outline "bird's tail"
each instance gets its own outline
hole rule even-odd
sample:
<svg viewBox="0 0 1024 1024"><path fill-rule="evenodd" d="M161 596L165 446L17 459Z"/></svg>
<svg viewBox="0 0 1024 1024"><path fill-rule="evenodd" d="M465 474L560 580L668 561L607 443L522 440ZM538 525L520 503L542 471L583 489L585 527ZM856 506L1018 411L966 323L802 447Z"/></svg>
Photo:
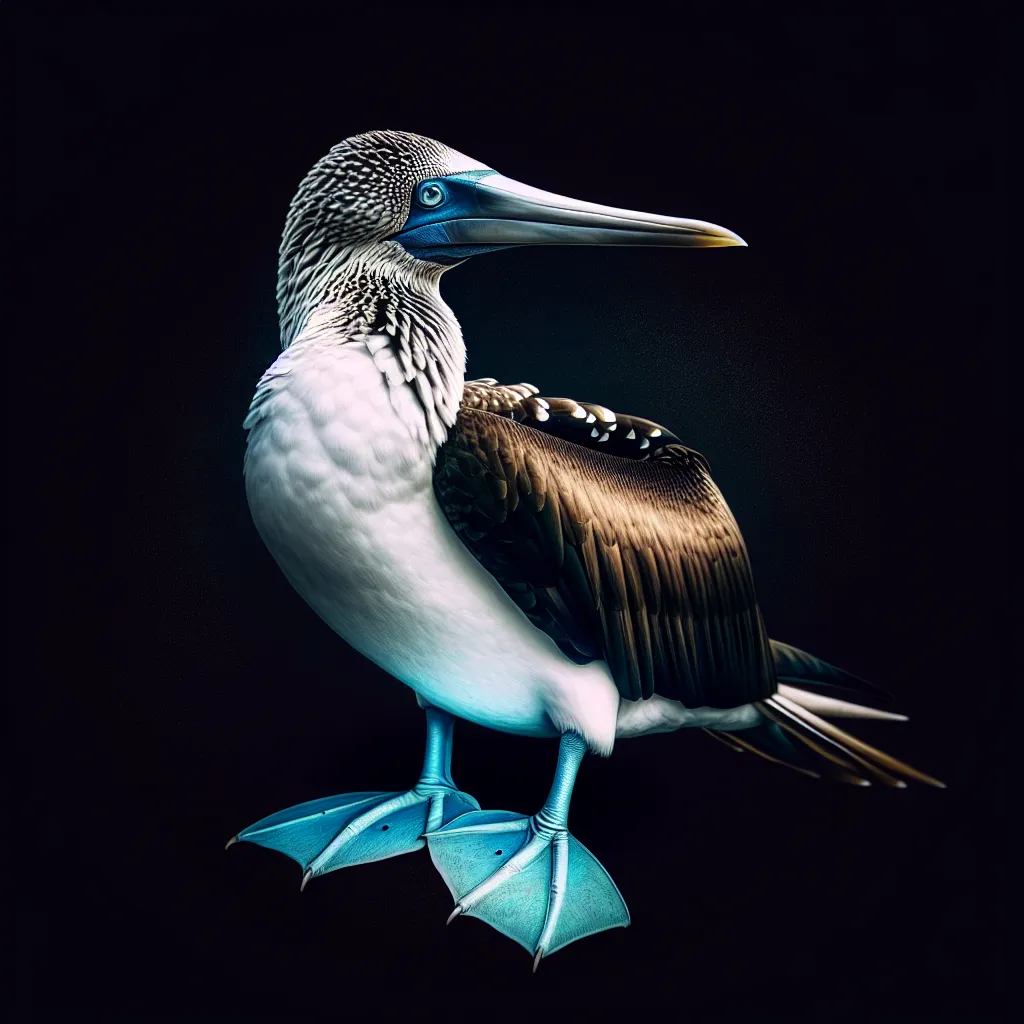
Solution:
<svg viewBox="0 0 1024 1024"><path fill-rule="evenodd" d="M825 777L861 786L876 782L893 787L904 788L908 779L943 788L944 784L836 727L825 718L852 718L905 721L907 717L876 707L891 700L885 691L789 645L771 641L778 685L778 692L755 705L763 716L760 725L737 732L706 731L737 751L747 750L816 778Z"/></svg>

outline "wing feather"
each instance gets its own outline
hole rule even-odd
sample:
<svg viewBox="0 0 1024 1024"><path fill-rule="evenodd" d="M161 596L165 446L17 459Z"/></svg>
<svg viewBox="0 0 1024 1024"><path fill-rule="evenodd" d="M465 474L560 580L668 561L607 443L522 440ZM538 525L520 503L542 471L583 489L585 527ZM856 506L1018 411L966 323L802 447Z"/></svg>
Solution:
<svg viewBox="0 0 1024 1024"><path fill-rule="evenodd" d="M776 688L771 652L757 606L749 564L738 526L710 477L706 462L649 421L620 417L601 406L537 398L535 388L503 389L476 381L476 391L492 390L463 405L456 424L438 454L434 485L441 507L460 537L539 628L544 629L574 661L604 656L622 695L633 700L660 694L693 706L732 707L770 696ZM625 423L649 425L628 443L644 438L648 447L617 456L599 437L620 431ZM585 446L562 437L592 416L603 432Z"/></svg>

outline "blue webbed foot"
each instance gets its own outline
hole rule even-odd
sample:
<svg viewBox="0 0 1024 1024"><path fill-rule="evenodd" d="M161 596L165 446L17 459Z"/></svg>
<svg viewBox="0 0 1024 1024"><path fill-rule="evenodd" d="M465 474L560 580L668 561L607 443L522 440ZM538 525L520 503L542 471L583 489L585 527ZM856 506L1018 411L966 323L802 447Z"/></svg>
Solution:
<svg viewBox="0 0 1024 1024"><path fill-rule="evenodd" d="M630 922L627 907L612 878L596 858L567 831L567 816L575 776L588 745L580 735L569 731L561 737L554 782L543 808L535 815L529 817L505 811L472 811L426 834L431 857L457 902L449 921L460 914L480 918L534 954L534 972L542 958L579 939L615 927L627 927Z"/></svg>
<svg viewBox="0 0 1024 1024"><path fill-rule="evenodd" d="M480 808L476 800L456 787L450 773L453 720L449 714L426 706L427 740L423 768L417 785L407 792L359 792L309 801L270 815L243 830L226 845L244 841L280 851L298 862L303 871L302 889L310 879L344 867L377 861L421 849L425 844L424 833L441 828L456 817Z"/></svg>
<svg viewBox="0 0 1024 1024"><path fill-rule="evenodd" d="M630 925L628 909L612 878L598 860L563 827L553 827L540 815L529 817L505 811L473 811L426 835L431 858L457 902L450 920L460 914L480 918L534 954L534 971L542 958L581 938L612 928Z"/></svg>
<svg viewBox="0 0 1024 1024"><path fill-rule="evenodd" d="M298 862L303 871L303 889L310 879L344 867L373 862L421 849L425 844L424 833L480 806L472 797L452 787L418 785L407 792L362 792L324 798L300 804L264 818L243 830L230 842L251 842L283 853Z"/></svg>

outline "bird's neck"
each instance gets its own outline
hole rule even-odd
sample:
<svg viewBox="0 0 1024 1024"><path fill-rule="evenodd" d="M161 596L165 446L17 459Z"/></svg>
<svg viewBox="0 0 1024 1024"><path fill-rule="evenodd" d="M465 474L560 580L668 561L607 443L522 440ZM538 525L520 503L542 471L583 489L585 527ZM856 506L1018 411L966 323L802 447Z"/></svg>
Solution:
<svg viewBox="0 0 1024 1024"><path fill-rule="evenodd" d="M392 405L414 436L432 452L443 442L456 417L464 388L465 348L458 320L439 294L440 278L444 268L415 259L393 241L360 250L351 247L332 253L319 252L316 259L300 256L279 268L278 299L283 348L300 343L307 337L331 334L343 342L365 342L392 395Z"/></svg>

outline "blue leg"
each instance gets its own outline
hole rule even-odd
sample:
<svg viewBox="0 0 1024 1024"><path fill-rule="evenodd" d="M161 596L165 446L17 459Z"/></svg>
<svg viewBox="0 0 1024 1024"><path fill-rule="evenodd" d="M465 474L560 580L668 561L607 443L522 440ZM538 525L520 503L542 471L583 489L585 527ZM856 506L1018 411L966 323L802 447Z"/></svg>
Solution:
<svg viewBox="0 0 1024 1024"><path fill-rule="evenodd" d="M424 833L440 828L455 817L480 808L474 798L456 788L450 773L453 725L452 716L428 706L426 751L419 782L408 792L362 792L324 798L300 804L264 818L240 832L227 843L228 848L236 842L249 842L282 852L298 862L303 871L302 890L310 879L340 868L380 860L417 850L425 846Z"/></svg>
<svg viewBox="0 0 1024 1024"><path fill-rule="evenodd" d="M569 802L578 769L586 750L586 742L574 732L562 735L554 783L542 810L529 817L505 811L473 811L426 835L432 859L457 902L449 921L461 914L482 919L533 953L535 971L542 958L581 938L615 927L626 927L630 922L628 910L615 884L598 860L566 830Z"/></svg>

